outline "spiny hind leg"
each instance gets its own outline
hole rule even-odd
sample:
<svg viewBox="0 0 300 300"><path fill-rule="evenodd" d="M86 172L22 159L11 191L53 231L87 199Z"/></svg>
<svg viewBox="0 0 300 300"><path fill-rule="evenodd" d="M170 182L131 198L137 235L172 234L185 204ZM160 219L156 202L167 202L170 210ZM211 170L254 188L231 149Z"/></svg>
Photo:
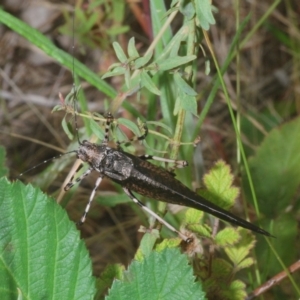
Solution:
<svg viewBox="0 0 300 300"><path fill-rule="evenodd" d="M171 225L158 215L154 212L151 210L136 198L128 188L123 187L124 192L129 196L134 203L138 205L145 211L151 215L156 219L162 224L164 225L172 231L178 234L179 237L183 240L189 242L190 240L190 238L183 234L179 231L177 230Z"/></svg>

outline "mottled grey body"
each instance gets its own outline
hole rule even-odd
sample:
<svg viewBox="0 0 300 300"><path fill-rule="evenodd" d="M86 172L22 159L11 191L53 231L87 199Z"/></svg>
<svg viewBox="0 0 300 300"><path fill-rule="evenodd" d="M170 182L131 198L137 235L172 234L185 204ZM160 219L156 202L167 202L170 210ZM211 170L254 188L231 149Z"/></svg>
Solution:
<svg viewBox="0 0 300 300"><path fill-rule="evenodd" d="M90 171L94 170L100 173L100 177L106 176L115 182L121 185L125 191L132 199L135 202L142 206L144 205L136 199L131 192L132 191L144 196L165 202L177 204L198 209L213 215L223 220L267 236L272 236L268 232L253 224L241 218L234 215L209 201L192 191L175 178L174 174L145 160L121 150L108 147L107 143L99 144L94 144L87 141L83 141L78 149L77 154L78 158L90 165ZM153 158L149 156L145 159Z"/></svg>

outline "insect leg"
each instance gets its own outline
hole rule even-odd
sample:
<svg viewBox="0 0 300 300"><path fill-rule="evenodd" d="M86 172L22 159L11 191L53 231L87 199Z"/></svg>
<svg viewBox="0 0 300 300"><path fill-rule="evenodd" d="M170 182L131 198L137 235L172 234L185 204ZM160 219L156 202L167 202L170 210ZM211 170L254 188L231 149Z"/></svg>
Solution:
<svg viewBox="0 0 300 300"><path fill-rule="evenodd" d="M118 141L116 142L118 150L119 148L120 150L120 145L123 144L131 143L135 141L141 141L145 139L147 137L148 133L148 128L146 124L147 123L143 123L143 127L144 133L140 136L136 136L126 141L120 141L122 142Z"/></svg>
<svg viewBox="0 0 300 300"><path fill-rule="evenodd" d="M149 155L142 155L138 157L144 160L154 160L169 163L173 163L175 166L175 168L182 168L188 166L188 162L184 160L178 160L168 159L160 157Z"/></svg>
<svg viewBox="0 0 300 300"><path fill-rule="evenodd" d="M144 132L141 136L137 136L129 140L131 142L138 140L141 141L145 139L147 137L148 133L148 128L146 124L147 123L143 123L143 128Z"/></svg>
<svg viewBox="0 0 300 300"><path fill-rule="evenodd" d="M123 187L124 192L131 198L134 203L139 205L140 207L151 215L155 218L162 224L164 225L172 231L177 233L180 238L185 241L189 241L189 238L183 234L179 231L174 228L173 226L168 223L162 218L146 206L135 197L130 190L125 187Z"/></svg>
<svg viewBox="0 0 300 300"><path fill-rule="evenodd" d="M106 143L109 141L109 131L111 124L112 123L114 119L111 113L109 111L105 117L106 117L105 133L104 139L103 142Z"/></svg>
<svg viewBox="0 0 300 300"><path fill-rule="evenodd" d="M94 198L96 191L98 188L103 178L102 174L101 176L98 177L96 181L95 186L91 194L87 205L86 206L85 210L83 215L78 223L78 225L80 225L84 223L86 218L86 216L90 208L92 202Z"/></svg>
<svg viewBox="0 0 300 300"><path fill-rule="evenodd" d="M72 181L74 177L73 175L70 181L64 188L65 191L67 191L77 183L81 181L82 179L90 174L93 169L94 168L90 168L86 171L79 177L74 181ZM81 168L83 164L81 164L77 170L76 172L76 174L78 170L81 169Z"/></svg>

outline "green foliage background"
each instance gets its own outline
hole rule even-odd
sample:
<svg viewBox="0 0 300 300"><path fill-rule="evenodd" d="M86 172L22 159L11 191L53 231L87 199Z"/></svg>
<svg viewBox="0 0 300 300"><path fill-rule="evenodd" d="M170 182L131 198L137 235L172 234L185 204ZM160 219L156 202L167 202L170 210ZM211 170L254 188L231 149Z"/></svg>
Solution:
<svg viewBox="0 0 300 300"><path fill-rule="evenodd" d="M237 189L232 185L234 176L241 179L240 192L248 215L277 238L272 240L252 236L249 232L228 227L213 232L213 222L201 212L187 210L174 216L169 213L164 217L175 226L183 225L197 235L206 238L210 246L198 244L191 251L193 259L189 259L178 250L180 240L169 237L164 228L160 234L167 239L161 241L157 232L147 233L140 242L135 258L125 272L123 266L110 264L95 282L88 253L74 226L60 206L30 185L25 186L19 182L0 181L0 202L2 217L0 223L1 262L0 275L0 291L2 299L28 298L35 299L46 295L51 298L78 299L102 298L108 293L107 299L157 299L196 298L221 299L244 299L254 288L288 267L297 260L300 246L298 239L299 200L298 191L300 176L298 103L297 92L275 98L265 106L249 106L243 98L241 71L245 66L241 60L245 50L261 30L267 31L289 54L287 61L293 61L291 81L296 87L299 79L299 39L271 19L273 13L283 11L279 1L271 1L258 20L242 9L238 1L233 8L236 24L225 56L220 59L217 47L212 41L215 33L223 34L218 16L223 12L214 10L209 1L173 1L169 8L161 1L151 1L153 42L146 51L140 50L140 42L130 37L125 45L117 38L130 28L124 24L126 7L123 1L116 1L114 5L98 6L101 1L93 1L84 11L79 0L75 9L75 27L68 11L64 9L65 25L60 28L61 34L71 34L75 28L75 37L82 45L99 46L116 54L116 60L102 77L51 42L47 37L4 10L0 10L0 21L73 73L76 81L86 81L107 97L105 107L114 111L124 110L137 119L146 121L151 131L144 146L151 154L191 160L196 151L191 167L181 170L177 176L191 188L194 181L200 182L202 157L192 145L206 121L217 116L213 106L218 104L218 95L226 103L227 123L223 128L233 128L235 143L231 142L230 149L232 170L221 160L210 164L200 193L209 197L215 193L211 200L223 207L230 208L236 199ZM47 189L71 161L71 156L57 160L30 181L43 189ZM78 95L85 129L80 134L94 135L101 139L103 133L98 124L104 117L88 111L83 88ZM299 274L288 275L289 288L275 287L264 299L282 299L286 297L300 297ZM130 201L122 194L113 193L97 197L97 201L109 208ZM292 14L295 3L287 1L284 6L289 26L298 32L299 20ZM104 22L99 7L105 11L105 17L112 25L103 38L94 30ZM4 148L0 147L0 176L9 176ZM135 123L119 117L118 126L124 125L137 135L140 131ZM201 91L198 87L201 82L196 78L201 70L210 81ZM122 77L122 83L117 91L107 79ZM71 135L69 114L62 118L64 130ZM163 215L166 208L164 204L146 202ZM234 84L229 84L228 76L233 65L237 66ZM62 151L69 151L76 147L76 141L71 143ZM62 203L65 207L73 195L71 191ZM148 223L137 208L132 207L148 227ZM206 65L199 64L200 57L206 59ZM244 18L239 22L239 12L244 13ZM121 134L117 128L114 134L119 138ZM130 97L134 94L138 95L134 101ZM85 239L88 247L92 239ZM66 109L63 105L54 110ZM177 31L172 26L175 19ZM91 211L91 218L98 213ZM136 150L133 146L126 151ZM233 158L236 151L237 159Z"/></svg>

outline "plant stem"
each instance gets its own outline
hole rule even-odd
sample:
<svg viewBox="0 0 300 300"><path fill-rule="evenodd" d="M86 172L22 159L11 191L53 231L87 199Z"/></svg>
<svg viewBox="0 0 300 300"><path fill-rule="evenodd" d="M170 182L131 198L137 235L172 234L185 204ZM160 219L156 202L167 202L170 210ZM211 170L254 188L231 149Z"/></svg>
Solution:
<svg viewBox="0 0 300 300"><path fill-rule="evenodd" d="M170 156L170 158L175 159L178 157L179 148L182 136L182 135L186 113L186 111L181 108L178 113L178 116L175 130L172 148ZM195 52L195 20L194 18L190 20L187 23L189 30L188 38L187 43L187 51L186 55L193 55ZM191 80L192 76L192 64L189 64L185 67L184 72L184 77L188 83Z"/></svg>

